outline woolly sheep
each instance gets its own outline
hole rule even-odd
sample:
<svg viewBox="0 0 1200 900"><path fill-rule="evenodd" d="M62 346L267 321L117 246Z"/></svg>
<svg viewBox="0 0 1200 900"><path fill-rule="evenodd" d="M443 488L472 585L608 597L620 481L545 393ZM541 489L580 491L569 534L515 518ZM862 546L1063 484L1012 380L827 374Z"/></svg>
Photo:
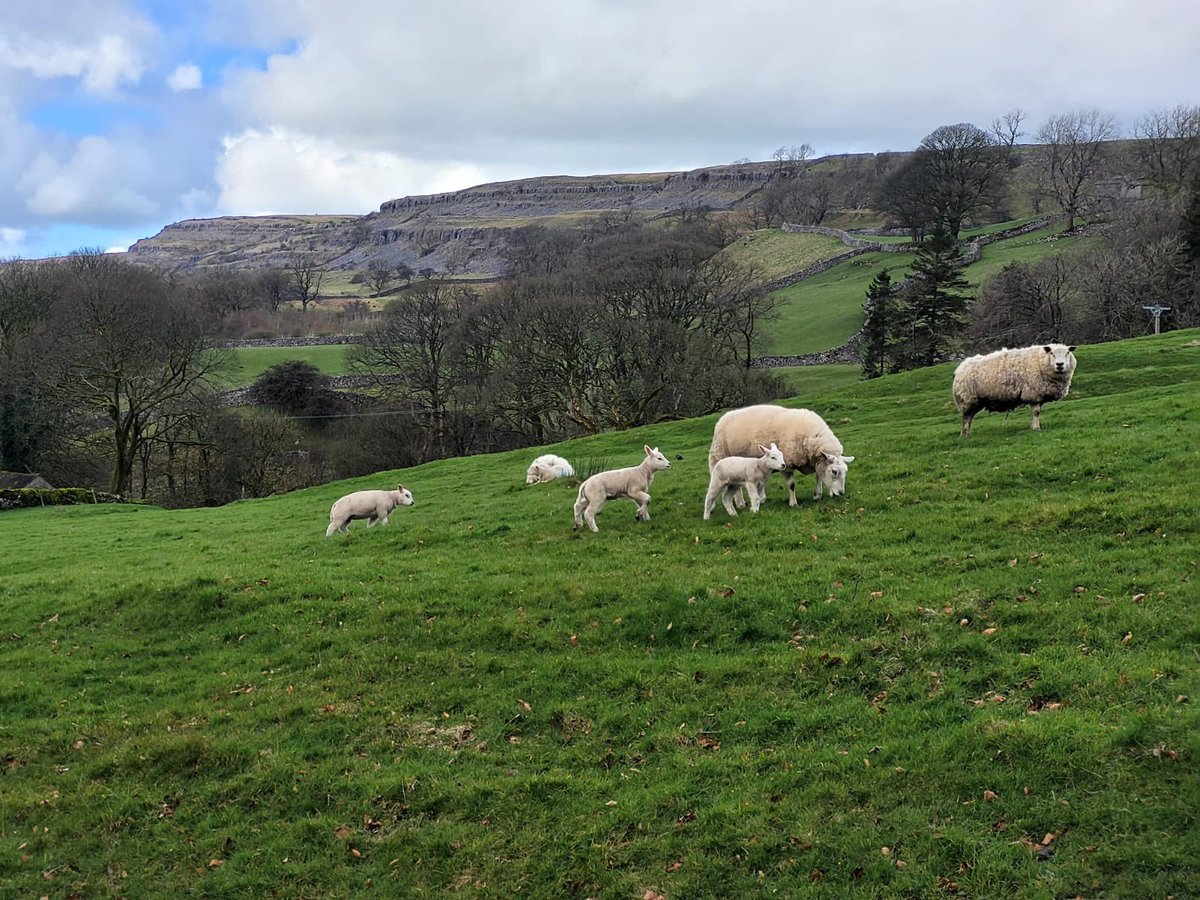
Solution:
<svg viewBox="0 0 1200 900"><path fill-rule="evenodd" d="M366 519L368 529L378 521L382 526L388 524L388 514L398 506L413 506L413 498L411 492L398 484L397 491L369 490L353 492L342 497L333 504L330 511L330 522L325 537L332 536L336 530L346 534L350 521L357 519Z"/></svg>
<svg viewBox="0 0 1200 900"><path fill-rule="evenodd" d="M562 457L552 454L544 454L533 461L527 469L526 484L535 484L547 482L559 478L570 477L574 475L574 470L570 463Z"/></svg>
<svg viewBox="0 0 1200 900"><path fill-rule="evenodd" d="M670 468L671 464L660 450L644 445L645 459L637 466L601 472L591 476L580 485L574 507L575 530L581 528L585 520L591 531L599 531L594 517L608 500L627 497L639 505L634 518L649 521L648 504L651 498L647 491L657 471Z"/></svg>
<svg viewBox="0 0 1200 900"><path fill-rule="evenodd" d="M965 359L955 370L952 389L954 400L963 418L961 437L969 436L972 418L981 410L1006 412L1027 404L1032 408L1032 430L1040 431L1040 412L1045 403L1063 398L1068 392L1076 364L1073 352L1076 348L1062 344L1048 344L1017 349L1005 349Z"/></svg>
<svg viewBox="0 0 1200 900"><path fill-rule="evenodd" d="M760 445L775 441L785 460L790 506L796 507L795 472L816 474L814 500L821 499L824 488L833 496L843 495L848 465L856 457L843 455L843 446L820 416L808 409L791 409L775 405L764 404L745 407L725 413L716 424L709 454L709 471L721 460L728 457L749 455Z"/></svg>
<svg viewBox="0 0 1200 900"><path fill-rule="evenodd" d="M765 482L771 471L783 471L786 464L782 453L774 443L769 446L758 446L763 455L759 457L730 456L717 461L712 468L709 487L705 498L703 518L709 519L718 495L730 516L738 515L731 501L731 490L739 490L744 484L750 497L751 511L757 514L761 502L765 495Z"/></svg>

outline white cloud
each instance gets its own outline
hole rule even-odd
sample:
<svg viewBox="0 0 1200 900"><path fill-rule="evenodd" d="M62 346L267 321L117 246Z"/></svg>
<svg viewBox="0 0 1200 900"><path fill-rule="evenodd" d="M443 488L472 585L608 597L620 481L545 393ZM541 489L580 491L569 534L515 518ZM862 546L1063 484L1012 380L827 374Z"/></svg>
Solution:
<svg viewBox="0 0 1200 900"><path fill-rule="evenodd" d="M196 90L202 87L203 79L201 69L193 64L181 64L167 76L167 82L170 88L176 92Z"/></svg>
<svg viewBox="0 0 1200 900"><path fill-rule="evenodd" d="M15 42L0 35L0 57L5 65L14 69L26 71L41 79L68 77L79 78L88 93L111 95L120 85L137 83L145 70L145 64L138 48L128 36L112 33L99 35L87 43L73 43L55 38L43 39L21 34Z"/></svg>
<svg viewBox="0 0 1200 900"><path fill-rule="evenodd" d="M224 153L217 166L217 180L220 190L219 206L228 213L245 214L314 213L364 213L374 210L381 201L411 193L431 193L486 181L481 169L456 163L422 164L389 152L354 149L329 139L275 127L266 131L251 129L225 140Z"/></svg>
<svg viewBox="0 0 1200 900"><path fill-rule="evenodd" d="M26 236L25 230L17 228L0 227L0 259L22 255L22 248L25 242Z"/></svg>
<svg viewBox="0 0 1200 900"><path fill-rule="evenodd" d="M49 218L65 218L81 221L103 218L130 221L155 215L161 210L158 203L129 183L128 171L150 170L154 162L140 147L105 137L89 136L80 140L69 158L60 160L44 152L29 165L18 187L25 192L27 207L34 214Z"/></svg>

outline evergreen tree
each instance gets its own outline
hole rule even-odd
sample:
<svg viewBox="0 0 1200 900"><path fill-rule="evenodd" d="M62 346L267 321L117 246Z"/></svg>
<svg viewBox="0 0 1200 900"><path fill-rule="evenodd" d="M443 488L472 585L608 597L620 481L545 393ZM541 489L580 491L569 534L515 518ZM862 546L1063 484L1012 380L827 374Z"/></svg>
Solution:
<svg viewBox="0 0 1200 900"><path fill-rule="evenodd" d="M864 305L865 319L863 329L863 340L860 353L864 378L871 379L886 374L887 353L894 323L895 290L888 269L885 268L875 276L867 290Z"/></svg>
<svg viewBox="0 0 1200 900"><path fill-rule="evenodd" d="M910 284L903 290L897 312L895 370L899 371L932 365L942 361L959 347L966 320L966 312L971 296L960 292L969 285L957 264L962 254L956 241L945 229L939 228L921 246L914 261Z"/></svg>

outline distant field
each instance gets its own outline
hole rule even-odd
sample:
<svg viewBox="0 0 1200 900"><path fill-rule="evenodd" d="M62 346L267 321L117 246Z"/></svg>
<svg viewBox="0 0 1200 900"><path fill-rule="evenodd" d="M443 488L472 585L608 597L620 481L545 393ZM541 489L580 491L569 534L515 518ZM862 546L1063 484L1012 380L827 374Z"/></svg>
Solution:
<svg viewBox="0 0 1200 900"><path fill-rule="evenodd" d="M800 398L801 406L808 402L814 402L809 398L819 398L861 381L862 371L861 366L844 364L783 367L772 368L772 372L784 378L789 390L788 396Z"/></svg>
<svg viewBox="0 0 1200 900"><path fill-rule="evenodd" d="M888 267L894 283L908 276L915 256L913 252L889 253L878 252L860 255L817 275L774 293L784 299L779 321L767 326L767 353L786 355L811 353L838 346L860 329L863 321L863 304L867 288L877 272ZM1030 263L1078 245L1089 239L1077 235L1061 236L1062 225L1057 225L994 243L983 247L981 259L962 270L969 283L975 287L1011 262ZM973 236L1010 227L1018 222L999 223L969 232Z"/></svg>
<svg viewBox="0 0 1200 900"><path fill-rule="evenodd" d="M346 374L348 370L346 356L347 344L294 347L261 347L239 348L228 351L231 361L229 367L221 373L230 388L244 387L252 383L271 367L292 360L302 360L315 366L324 373L332 376Z"/></svg>
<svg viewBox="0 0 1200 900"><path fill-rule="evenodd" d="M848 249L839 239L818 234L804 234L784 232L778 229L762 229L747 234L721 251L720 258L732 259L742 265L753 267L764 282L769 282L802 270L821 261L844 252Z"/></svg>

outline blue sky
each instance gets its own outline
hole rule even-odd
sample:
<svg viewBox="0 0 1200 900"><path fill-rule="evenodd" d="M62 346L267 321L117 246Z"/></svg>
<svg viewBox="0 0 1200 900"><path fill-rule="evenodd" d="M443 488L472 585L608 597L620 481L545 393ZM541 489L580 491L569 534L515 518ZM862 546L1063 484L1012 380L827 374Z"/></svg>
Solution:
<svg viewBox="0 0 1200 900"><path fill-rule="evenodd" d="M939 125L968 121L984 127L1014 108L1026 111L1027 141L1051 115L1092 108L1113 115L1128 136L1150 112L1200 103L1200 5L1187 0L1011 0L1007 3L857 1L853 7L782 0L513 0L438 0L53 0L6 0L0 26L0 258L53 256L83 247L123 248L175 221L193 217L279 213L367 213L388 199L531 175L666 171L770 157L776 147L810 143L818 154L909 149Z"/></svg>

